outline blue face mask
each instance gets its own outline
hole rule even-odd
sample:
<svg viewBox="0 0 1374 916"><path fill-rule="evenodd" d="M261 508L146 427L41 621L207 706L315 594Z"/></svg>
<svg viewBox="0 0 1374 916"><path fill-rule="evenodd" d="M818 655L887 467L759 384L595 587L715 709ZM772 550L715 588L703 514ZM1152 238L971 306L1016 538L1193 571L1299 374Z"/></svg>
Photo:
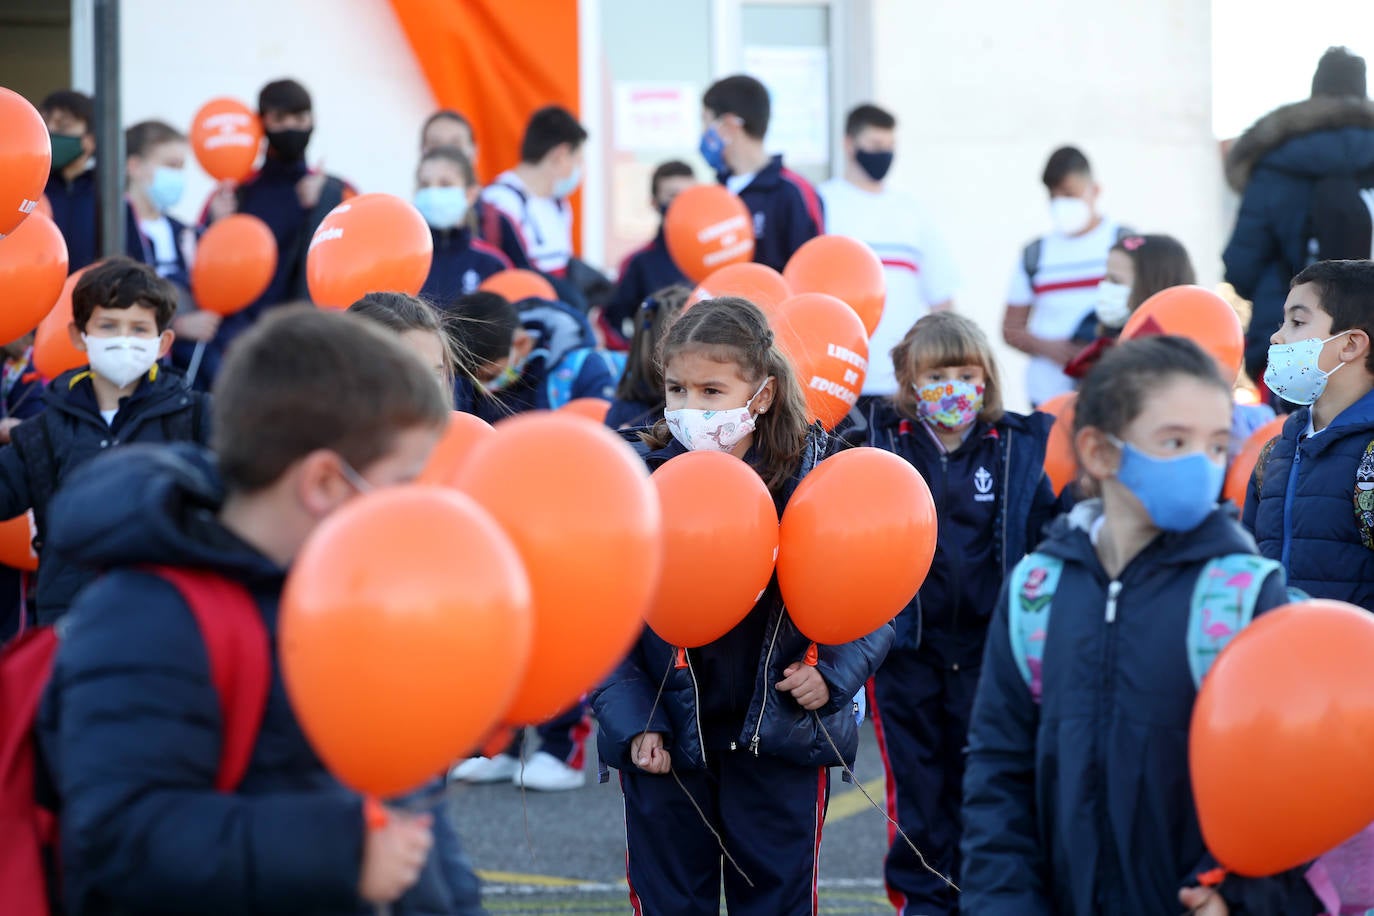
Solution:
<svg viewBox="0 0 1374 916"><path fill-rule="evenodd" d="M728 167L725 161L724 154L725 143L713 124L703 132L699 144L699 153L711 169L718 173L725 172Z"/></svg>
<svg viewBox="0 0 1374 916"><path fill-rule="evenodd" d="M148 198L163 213L179 202L183 194L185 183L185 174L183 169L158 166L154 172L153 178L147 190Z"/></svg>
<svg viewBox="0 0 1374 916"><path fill-rule="evenodd" d="M569 196L579 187L582 176L582 171L580 166L575 166L568 176L556 180L552 186L553 197L561 199Z"/></svg>
<svg viewBox="0 0 1374 916"><path fill-rule="evenodd" d="M468 208L467 192L465 188L452 186L444 187L435 186L418 189L414 197L414 205L430 226L440 230L450 229L460 224L466 216Z"/></svg>
<svg viewBox="0 0 1374 916"><path fill-rule="evenodd" d="M1109 437L1123 452L1117 479L1139 499L1154 524L1162 530L1179 532L1193 530L1215 509L1225 476L1225 467L1211 460L1203 452L1194 452L1172 458L1162 458L1150 455L1114 437Z"/></svg>

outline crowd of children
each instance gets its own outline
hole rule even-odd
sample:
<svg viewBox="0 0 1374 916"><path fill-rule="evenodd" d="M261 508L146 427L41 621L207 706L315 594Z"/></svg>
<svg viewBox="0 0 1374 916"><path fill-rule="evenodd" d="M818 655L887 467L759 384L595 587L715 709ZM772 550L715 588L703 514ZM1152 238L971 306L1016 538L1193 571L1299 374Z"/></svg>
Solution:
<svg viewBox="0 0 1374 916"><path fill-rule="evenodd" d="M1057 229L1022 252L1003 327L1007 340L1032 356L1033 401L1080 385L1072 436L1082 472L1072 505L1043 470L1052 418L1006 410L1002 374L983 328L953 309L950 282L872 357L888 387L865 400L859 442L905 460L928 482L940 521L933 565L919 591L891 623L850 644L814 647L791 620L775 578L725 637L680 651L646 628L622 664L584 700L493 756L458 761L450 778L552 791L579 787L594 713L601 761L619 771L633 912L697 916L728 910L741 916L816 916L820 840L833 768L852 764L860 739L854 699L867 693L897 829L883 872L897 914L1202 914L1296 915L1328 912L1303 870L1215 883L1188 782L1188 725L1200 683L1217 652L1254 617L1303 594L1374 606L1374 261L1318 261L1294 277L1262 382L1296 409L1258 459L1241 520L1217 499L1238 432L1233 384L1194 342L1166 336L1115 342L1129 315L1156 291L1195 280L1188 253L1169 235L1139 235L1099 215L1088 159L1070 146L1053 154L1043 175ZM731 296L693 303L660 237L629 260L599 324L580 293L566 197L580 184L586 131L567 110L545 107L531 117L518 164L484 189L476 181L477 138L460 112L439 111L423 126L414 202L434 234L434 265L420 297L378 290L339 313L282 304L305 296L304 253L312 230L353 188L304 164L314 116L305 87L285 79L264 86L259 102L269 153L256 176L211 198L204 220L247 211L269 224L281 254L272 284L258 303L222 324L183 294L197 231L166 216L178 197L187 141L174 127L150 120L128 130L129 254L93 265L73 288L71 339L90 364L37 387L25 339L7 346L0 440L0 518L33 510L40 572L4 636L26 646L60 620L60 640L37 718L36 798L60 814L59 866L44 875L72 916L140 912L482 913L479 884L438 793L397 802L380 821L314 755L289 704L273 649L285 571L314 528L357 494L416 479L455 408L492 421L589 397L609 402L606 419L653 472L691 450L724 451L756 470L781 514L803 478L848 442L809 420L803 388L758 306ZM825 230L819 194L765 151L770 97L758 80L736 75L704 92L700 153L753 212L758 261L780 269L802 243ZM77 268L94 261L91 103L77 93L56 93L43 104L55 150L48 198ZM852 177L867 195L882 194L895 120L863 105L847 130ZM557 296L513 302L478 286L511 265L545 273ZM651 197L662 210L694 178L676 161L654 173ZM206 343L196 388L184 378L185 341ZM234 715L226 688L260 696L260 717ZM829 186L826 199L857 201L854 190ZM627 355L601 346L623 336Z"/></svg>

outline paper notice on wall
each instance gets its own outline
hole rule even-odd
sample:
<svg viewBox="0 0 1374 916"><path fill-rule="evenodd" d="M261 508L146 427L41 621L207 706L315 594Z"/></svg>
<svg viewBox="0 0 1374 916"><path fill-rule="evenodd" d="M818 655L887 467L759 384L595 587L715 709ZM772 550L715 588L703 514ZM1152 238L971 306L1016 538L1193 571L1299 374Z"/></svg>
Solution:
<svg viewBox="0 0 1374 916"><path fill-rule="evenodd" d="M615 82L614 87L614 145L616 149L634 152L658 152L678 150L684 154L696 148L700 132L700 112L699 89L690 83L630 82Z"/></svg>
<svg viewBox="0 0 1374 916"><path fill-rule="evenodd" d="M825 47L779 47L754 45L744 47L744 71L762 81L769 90L771 99L771 113L767 141L768 149L784 153L789 164L827 164L830 156L829 54Z"/></svg>

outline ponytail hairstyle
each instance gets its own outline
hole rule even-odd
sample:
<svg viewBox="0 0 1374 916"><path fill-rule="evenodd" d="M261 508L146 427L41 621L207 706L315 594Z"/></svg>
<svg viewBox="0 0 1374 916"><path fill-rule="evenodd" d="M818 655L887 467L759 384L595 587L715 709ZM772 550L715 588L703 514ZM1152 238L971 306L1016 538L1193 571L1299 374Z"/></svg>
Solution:
<svg viewBox="0 0 1374 916"><path fill-rule="evenodd" d="M1148 299L1160 291L1174 286L1196 284L1196 274L1187 251L1179 241L1169 235L1152 234L1126 236L1118 241L1111 249L1124 253L1131 259L1134 270L1134 280L1128 300L1128 308L1133 313Z"/></svg>
<svg viewBox="0 0 1374 916"><path fill-rule="evenodd" d="M757 388L771 376L776 387L770 409L756 418L753 446L758 456L754 466L772 493L779 494L796 474L800 466L810 426L804 393L788 358L779 349L764 314L752 302L735 296L699 301L672 324L663 342L659 361L660 373L680 354L692 352L721 363L733 364L742 378ZM641 437L653 449L663 448L673 439L664 419Z"/></svg>
<svg viewBox="0 0 1374 916"><path fill-rule="evenodd" d="M444 369L446 394L451 406L456 362L453 345L440 312L422 299L398 292L371 292L350 305L348 311L374 322L399 336L411 331L434 333L440 341Z"/></svg>
<svg viewBox="0 0 1374 916"><path fill-rule="evenodd" d="M665 389L659 352L669 327L679 316L691 292L686 286L676 285L659 290L645 299L633 317L635 324L628 354L626 367L617 388L616 397L622 400L661 405L665 398Z"/></svg>

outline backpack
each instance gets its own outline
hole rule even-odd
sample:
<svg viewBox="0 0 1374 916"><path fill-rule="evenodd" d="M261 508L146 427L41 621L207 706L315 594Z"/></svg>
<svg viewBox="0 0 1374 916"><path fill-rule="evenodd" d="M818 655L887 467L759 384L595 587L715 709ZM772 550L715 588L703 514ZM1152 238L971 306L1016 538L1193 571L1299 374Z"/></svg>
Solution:
<svg viewBox="0 0 1374 916"><path fill-rule="evenodd" d="M609 389L591 396L602 397L608 400L615 398L615 387L624 371L628 354L591 348L579 348L569 353L548 373L546 385L549 409L555 410L572 400L574 387L588 358L593 356L601 360L612 378L612 384Z"/></svg>
<svg viewBox="0 0 1374 916"><path fill-rule="evenodd" d="M1216 658L1240 630L1251 623L1262 586L1270 574L1282 570L1279 563L1251 554L1231 554L1209 560L1198 578L1191 598L1186 645L1194 685L1199 687ZM1012 571L1008 595L1008 624L1013 656L1035 703L1041 703L1043 654L1049 628L1054 595L1064 567L1063 560L1039 552L1027 555Z"/></svg>
<svg viewBox="0 0 1374 916"><path fill-rule="evenodd" d="M1307 220L1307 264L1328 260L1365 260L1374 257L1374 170L1357 175L1339 175L1322 177L1315 182Z"/></svg>
<svg viewBox="0 0 1374 916"><path fill-rule="evenodd" d="M1039 237L1026 245L1022 253L1022 267L1027 277L1028 284L1034 293L1035 278L1039 271L1042 259L1043 237ZM1115 234L1114 245L1119 243L1127 237L1135 234L1134 230L1119 225Z"/></svg>
<svg viewBox="0 0 1374 916"><path fill-rule="evenodd" d="M0 650L0 899L6 900L6 916L49 916L48 864L55 861L57 826L55 815L38 801L35 790L40 771L33 728L59 645L61 622L55 627L32 628ZM268 635L253 599L241 585L207 571L155 566L147 569L175 586L195 616L209 659L211 678L219 698L223 733L215 790L231 793L245 776L262 720L272 676Z"/></svg>

